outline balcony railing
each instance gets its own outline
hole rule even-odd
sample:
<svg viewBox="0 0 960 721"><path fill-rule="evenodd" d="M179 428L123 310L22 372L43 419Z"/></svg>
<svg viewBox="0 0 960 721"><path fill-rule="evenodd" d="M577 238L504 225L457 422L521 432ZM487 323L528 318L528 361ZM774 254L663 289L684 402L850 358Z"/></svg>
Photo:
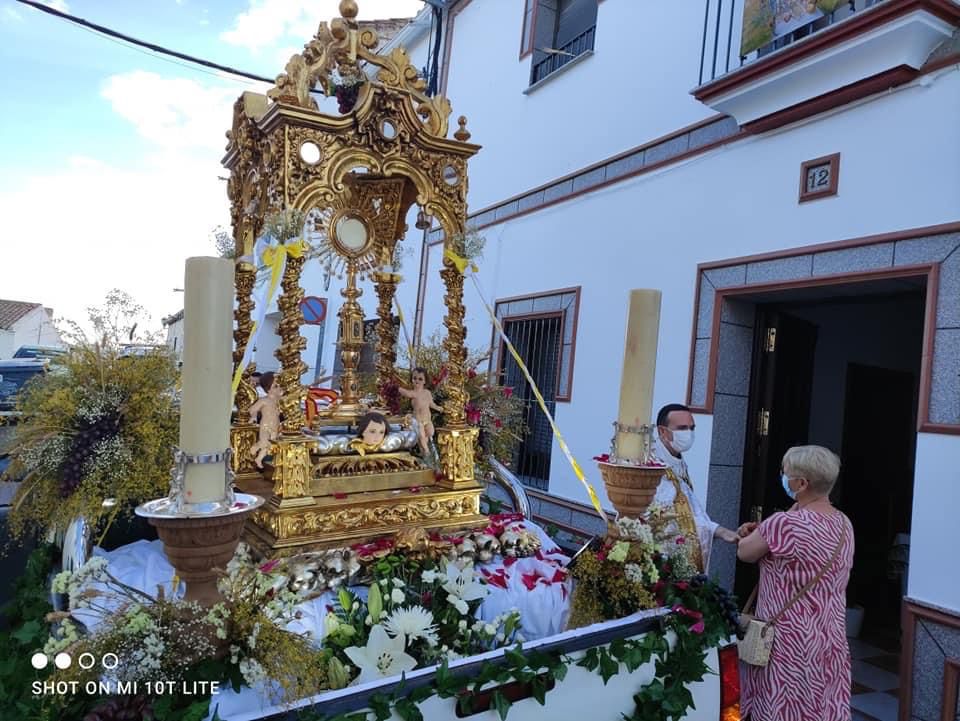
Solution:
<svg viewBox="0 0 960 721"><path fill-rule="evenodd" d="M772 19L771 39L758 47L743 54L743 15L745 3L753 9L758 5L765 7L775 8L780 5L774 0L706 0L698 85L709 83L717 78L813 34L885 0L844 0L830 13L816 12L812 14L802 13L799 18L790 19L786 12Z"/></svg>
<svg viewBox="0 0 960 721"><path fill-rule="evenodd" d="M530 85L533 85L584 53L594 49L596 25L593 25L561 47L554 49L558 52L551 53L540 59L536 59L539 52L535 53L535 60L532 65Z"/></svg>

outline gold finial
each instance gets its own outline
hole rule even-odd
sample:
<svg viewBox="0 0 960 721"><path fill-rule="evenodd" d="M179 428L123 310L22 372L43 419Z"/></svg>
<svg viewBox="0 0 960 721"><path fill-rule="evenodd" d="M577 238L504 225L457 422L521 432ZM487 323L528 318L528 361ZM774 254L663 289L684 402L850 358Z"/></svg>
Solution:
<svg viewBox="0 0 960 721"><path fill-rule="evenodd" d="M346 19L355 19L358 13L358 6L356 0L341 0L339 7L339 11L341 16Z"/></svg>
<svg viewBox="0 0 960 721"><path fill-rule="evenodd" d="M466 129L467 120L466 116L459 116L458 121L459 129L454 133L454 137L461 142L465 142L469 140L472 134Z"/></svg>

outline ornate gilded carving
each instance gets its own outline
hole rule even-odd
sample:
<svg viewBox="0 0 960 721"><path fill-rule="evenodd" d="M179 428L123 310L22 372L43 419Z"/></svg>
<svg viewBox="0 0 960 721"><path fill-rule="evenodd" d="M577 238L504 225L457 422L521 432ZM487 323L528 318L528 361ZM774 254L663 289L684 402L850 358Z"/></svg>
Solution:
<svg viewBox="0 0 960 721"><path fill-rule="evenodd" d="M281 343L275 354L281 365L281 370L278 376L283 392L280 405L283 416L283 434L299 435L305 423L302 402L305 392L300 380L308 367L301 361L301 353L306 347L306 339L300 334L300 327L303 322L303 316L300 306L304 293L299 284L299 280L305 258L288 256L281 283L282 293L277 302L281 315L278 327Z"/></svg>
<svg viewBox="0 0 960 721"><path fill-rule="evenodd" d="M334 478L369 475L421 469L421 464L416 458L408 453L378 453L361 457L353 456L331 457L322 457L313 464L311 471L311 477L315 479Z"/></svg>
<svg viewBox="0 0 960 721"><path fill-rule="evenodd" d="M231 461L233 470L236 474L247 473L260 474L260 469L257 468L249 451L258 439L258 426L247 424L234 426L231 430L231 444L232 452Z"/></svg>
<svg viewBox="0 0 960 721"><path fill-rule="evenodd" d="M447 399L444 404L444 412L447 423L454 428L465 425L466 394L464 389L467 352L465 343L467 330L464 324L465 310L462 302L464 278L450 259L445 257L444 266L440 273L444 281L446 290L444 300L447 310L443 323L447 333L443 345L448 357L449 374L446 383Z"/></svg>
<svg viewBox="0 0 960 721"><path fill-rule="evenodd" d="M441 521L475 512L472 506L472 499L467 497L455 497L457 498L412 500L388 506L377 506L325 511L321 512L309 511L300 512L287 517L289 535L300 536L319 533L332 533L359 527L375 530L401 526L413 522Z"/></svg>
<svg viewBox="0 0 960 721"><path fill-rule="evenodd" d="M381 405L386 408L389 402L385 396L385 382L393 377L397 356L396 350L397 338L397 328L393 321L393 301L395 296L397 284L400 278L399 274L384 272L378 272L371 276L375 284L375 290L378 297L377 356L377 371L380 382L378 389Z"/></svg>
<svg viewBox="0 0 960 721"><path fill-rule="evenodd" d="M441 484L453 488L474 483L474 470L475 466L474 451L476 437L478 433L478 429L470 427L457 428L438 428L437 435L437 443L440 453L441 469L445 479L441 480Z"/></svg>
<svg viewBox="0 0 960 721"><path fill-rule="evenodd" d="M253 307L252 292L256 277L256 270L250 264L237 264L235 270L235 278L237 305L234 312L235 324L234 336L235 348L233 356L234 368L241 362L251 330L253 324L252 317ZM256 400L257 394L249 379L254 368L248 368L244 374L235 400L239 418L246 418L249 408Z"/></svg>
<svg viewBox="0 0 960 721"><path fill-rule="evenodd" d="M358 275L370 274L376 285L379 318L378 371L381 380L394 374L397 333L392 310L398 276L385 272L404 233L407 211L413 203L440 223L448 240L458 252L467 216L467 161L479 148L469 143L464 121L451 139L447 138L451 108L445 97L427 97L424 82L402 47L378 56L376 32L360 29L354 0L342 0L339 18L320 26L317 33L290 62L266 97L248 93L236 103L225 163L232 173L227 186L238 254L235 364L240 362L250 331L256 270L248 256L268 214L293 207L309 214L307 239L314 247L302 258L288 257L277 302L281 317L278 327L283 435L274 448L274 499L256 517L258 548L328 543L404 527L439 527L477 516L480 490L473 479L474 430L465 426L465 338L462 276L446 258L441 273L445 286L445 351L449 358L445 408L447 426L437 434L446 491L427 490L409 497L403 489L422 484L416 479L431 472L415 469L415 460L314 459L307 450L316 440L303 435L301 378L304 374L300 275L305 263L325 259L319 245L346 212L365 224L374 240L362 248L341 246L335 259L347 277L338 333L344 368L341 414L333 411L324 419L344 422L362 410L355 373L363 340ZM319 85L347 84L362 80L353 108L345 115L320 114L311 96ZM237 399L240 422L256 397L246 368ZM239 432L232 437L240 464L247 464L246 436ZM334 486L350 495L332 505ZM360 67L376 69L376 78L367 78ZM327 495L312 497L311 488Z"/></svg>
<svg viewBox="0 0 960 721"><path fill-rule="evenodd" d="M273 478L276 497L286 499L309 496L310 469L309 446L308 442L290 441L282 438L274 446L274 473Z"/></svg>

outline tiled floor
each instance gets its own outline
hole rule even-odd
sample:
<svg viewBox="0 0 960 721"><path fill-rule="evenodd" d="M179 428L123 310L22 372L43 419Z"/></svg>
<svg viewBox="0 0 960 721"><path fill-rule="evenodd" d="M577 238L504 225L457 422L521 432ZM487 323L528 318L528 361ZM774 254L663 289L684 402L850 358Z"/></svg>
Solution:
<svg viewBox="0 0 960 721"><path fill-rule="evenodd" d="M899 664L899 655L868 644L858 639L850 639L852 690L851 702L852 712L852 721L897 721L899 682L898 676Z"/></svg>

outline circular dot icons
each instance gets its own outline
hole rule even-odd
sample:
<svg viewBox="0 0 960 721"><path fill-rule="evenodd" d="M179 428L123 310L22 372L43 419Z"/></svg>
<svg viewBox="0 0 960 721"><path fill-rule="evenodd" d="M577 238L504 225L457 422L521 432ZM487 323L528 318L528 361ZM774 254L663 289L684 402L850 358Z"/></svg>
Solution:
<svg viewBox="0 0 960 721"><path fill-rule="evenodd" d="M45 668L48 663L48 659L47 655L41 652L37 652L32 655L31 660L31 664L35 670L41 670Z"/></svg>
<svg viewBox="0 0 960 721"><path fill-rule="evenodd" d="M55 666L60 670L64 670L70 667L72 660L71 656L65 652L61 652L56 655L54 661Z"/></svg>

